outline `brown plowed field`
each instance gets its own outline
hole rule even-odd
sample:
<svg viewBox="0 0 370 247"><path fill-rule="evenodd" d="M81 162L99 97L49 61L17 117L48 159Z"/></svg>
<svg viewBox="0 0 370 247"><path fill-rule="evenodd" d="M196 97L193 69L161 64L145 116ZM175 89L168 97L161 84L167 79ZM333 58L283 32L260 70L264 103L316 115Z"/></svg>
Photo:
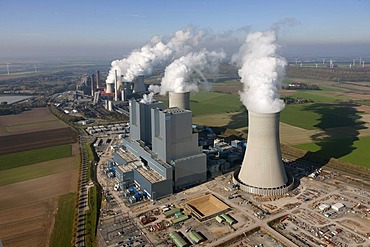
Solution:
<svg viewBox="0 0 370 247"><path fill-rule="evenodd" d="M54 222L55 213L57 209L58 196L77 190L77 169L71 170L35 179L3 186L0 187L0 235L4 246L47 246L50 238L51 232Z"/></svg>
<svg viewBox="0 0 370 247"><path fill-rule="evenodd" d="M19 134L4 136L0 136L0 143L7 145L0 145L0 154L3 154L17 152L58 145L75 143L77 140L77 133L68 127L56 129Z"/></svg>
<svg viewBox="0 0 370 247"><path fill-rule="evenodd" d="M0 116L0 136L10 135L24 133L34 132L54 129L63 128L67 127L68 125L61 121L57 118L51 114L47 108L36 108L31 110L20 113L21 114Z"/></svg>

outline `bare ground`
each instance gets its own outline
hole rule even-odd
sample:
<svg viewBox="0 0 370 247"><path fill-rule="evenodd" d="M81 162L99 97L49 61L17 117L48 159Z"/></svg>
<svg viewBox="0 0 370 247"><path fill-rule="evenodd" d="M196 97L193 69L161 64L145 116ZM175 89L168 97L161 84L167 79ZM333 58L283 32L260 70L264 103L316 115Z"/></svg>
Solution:
<svg viewBox="0 0 370 247"><path fill-rule="evenodd" d="M58 196L68 193L76 191L77 187L78 173L77 169L74 169L56 174L0 187L0 220L0 235L3 242L4 246L48 246L54 222L55 213L57 209Z"/></svg>
<svg viewBox="0 0 370 247"><path fill-rule="evenodd" d="M49 111L46 107L41 108L35 108L31 110L20 113L20 114L0 116L0 136L7 135L32 132L36 131L52 129L60 128L64 128L68 126L53 115Z"/></svg>

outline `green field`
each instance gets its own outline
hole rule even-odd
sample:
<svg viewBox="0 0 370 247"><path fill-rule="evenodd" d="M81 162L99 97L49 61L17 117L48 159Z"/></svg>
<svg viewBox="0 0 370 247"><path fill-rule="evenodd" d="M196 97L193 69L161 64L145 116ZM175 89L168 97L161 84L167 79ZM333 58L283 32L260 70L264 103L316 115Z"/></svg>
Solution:
<svg viewBox="0 0 370 247"><path fill-rule="evenodd" d="M359 120L358 120L360 112L357 111L352 105L330 104L322 104L313 103L311 104L295 104L287 105L281 113L281 121L288 124L306 129L324 129L337 127L348 126L362 125L363 123Z"/></svg>
<svg viewBox="0 0 370 247"><path fill-rule="evenodd" d="M55 247L63 247L72 246L72 240L74 217L75 211L76 197L76 193L71 193L64 195L60 196L58 202L58 211L55 218L54 228L51 237L50 246Z"/></svg>
<svg viewBox="0 0 370 247"><path fill-rule="evenodd" d="M72 155L72 144L67 144L63 145L56 146L37 149L27 151L19 152L8 154L0 155L1 164L0 165L0 171L29 165L62 158L69 157Z"/></svg>
<svg viewBox="0 0 370 247"><path fill-rule="evenodd" d="M237 112L241 110L243 106L239 98L239 95L223 93L211 92L206 92L202 91L197 93L192 93L190 99L190 107L193 113L193 116L207 115L220 113Z"/></svg>
<svg viewBox="0 0 370 247"><path fill-rule="evenodd" d="M328 157L333 157L343 161L362 166L370 168L370 154L369 150L370 144L370 136L366 137L361 137L359 140L358 138L344 139L327 142L315 143L311 143L296 145L296 147L309 151L318 153L321 155Z"/></svg>
<svg viewBox="0 0 370 247"><path fill-rule="evenodd" d="M88 192L89 197L88 201L89 209L86 213L86 231L85 229L86 235L86 242L87 246L96 246L95 242L97 226L98 208L98 201L97 190L96 186L94 186L89 189L89 194Z"/></svg>
<svg viewBox="0 0 370 247"><path fill-rule="evenodd" d="M0 176L0 186L19 182L50 175L65 171L72 169L77 166L75 160L70 158L63 158L65 159L60 159L29 165L19 167L5 170L1 171Z"/></svg>

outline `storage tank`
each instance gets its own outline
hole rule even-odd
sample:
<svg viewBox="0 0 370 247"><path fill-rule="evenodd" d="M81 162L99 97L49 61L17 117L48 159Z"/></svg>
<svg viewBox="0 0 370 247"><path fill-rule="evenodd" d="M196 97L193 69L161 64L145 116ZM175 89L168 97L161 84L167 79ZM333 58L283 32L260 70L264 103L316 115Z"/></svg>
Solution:
<svg viewBox="0 0 370 247"><path fill-rule="evenodd" d="M169 108L173 107L177 107L181 109L190 110L190 93L188 92L178 92L180 93L174 92L169 92Z"/></svg>
<svg viewBox="0 0 370 247"><path fill-rule="evenodd" d="M241 189L249 193L270 196L281 196L293 187L293 180L291 176L288 177L283 164L280 146L279 133L279 120L280 112L272 113L260 113L249 111L248 116L249 123L248 132L247 146L243 162L239 173L238 170L234 176L235 183L239 183Z"/></svg>

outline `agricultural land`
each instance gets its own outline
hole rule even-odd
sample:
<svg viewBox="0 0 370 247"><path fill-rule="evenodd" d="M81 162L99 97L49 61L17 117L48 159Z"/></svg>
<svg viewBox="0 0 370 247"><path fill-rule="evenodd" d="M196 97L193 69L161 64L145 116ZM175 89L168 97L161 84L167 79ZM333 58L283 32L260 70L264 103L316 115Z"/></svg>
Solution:
<svg viewBox="0 0 370 247"><path fill-rule="evenodd" d="M74 215L78 177L79 151L76 133L70 128L51 114L47 108L36 108L16 115L0 116L0 143L5 144L0 147L0 195L0 236L4 246L57 246L55 239L63 240L70 243L72 238L72 223ZM62 218L59 211L63 211ZM53 229L58 229L54 234ZM54 241L51 241L52 235Z"/></svg>

